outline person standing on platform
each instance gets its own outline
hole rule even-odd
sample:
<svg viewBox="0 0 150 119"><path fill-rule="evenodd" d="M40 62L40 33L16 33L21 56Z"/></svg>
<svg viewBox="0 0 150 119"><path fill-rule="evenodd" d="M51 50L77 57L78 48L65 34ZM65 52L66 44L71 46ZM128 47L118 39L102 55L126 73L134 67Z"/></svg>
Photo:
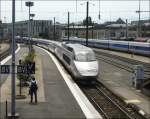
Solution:
<svg viewBox="0 0 150 119"><path fill-rule="evenodd" d="M31 97L30 103L34 102L33 101L33 95L35 98L35 103L37 103L37 93L38 87L37 83L35 79L35 77L32 77L29 88L29 93Z"/></svg>

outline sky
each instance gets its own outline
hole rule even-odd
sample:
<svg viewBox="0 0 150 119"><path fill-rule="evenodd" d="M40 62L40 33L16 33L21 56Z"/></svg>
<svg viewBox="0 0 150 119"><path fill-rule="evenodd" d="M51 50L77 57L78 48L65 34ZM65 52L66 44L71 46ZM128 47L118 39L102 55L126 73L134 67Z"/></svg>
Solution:
<svg viewBox="0 0 150 119"><path fill-rule="evenodd" d="M39 20L53 20L53 17L56 17L56 21L59 22L63 23L67 23L67 13L69 10L70 14L70 22L75 22L82 21L86 16L86 1L84 0L73 1L69 0L65 1L61 0L51 1L53 0L34 0L34 5L31 9L31 13L34 13L35 15L34 19ZM134 20L138 20L138 15L136 12L139 8L139 1L137 0L127 0L129 1L123 0L110 0L101 0L99 5L99 0L89 0L90 4L89 5L89 16L91 16L93 21L98 23L102 23L106 21L114 21L118 19L119 17L123 19L124 20L128 19L129 22ZM20 1L22 0L16 0L16 21L28 20L28 9L29 8L24 5L27 0ZM11 0L1 0L1 15L0 15L3 22L11 22L12 17L11 9L12 9L11 5ZM141 0L141 11L149 11L149 1L147 0ZM149 13L147 12L142 12L141 15L141 19L148 19L149 17ZM99 21L98 17L99 11L100 9L101 18Z"/></svg>

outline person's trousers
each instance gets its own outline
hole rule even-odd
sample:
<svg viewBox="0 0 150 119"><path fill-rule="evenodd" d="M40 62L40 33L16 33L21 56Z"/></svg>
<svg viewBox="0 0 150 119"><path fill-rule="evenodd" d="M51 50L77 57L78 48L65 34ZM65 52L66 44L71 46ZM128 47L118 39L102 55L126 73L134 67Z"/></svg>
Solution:
<svg viewBox="0 0 150 119"><path fill-rule="evenodd" d="M35 103L37 103L37 92L35 91L36 92L31 92L31 104L33 101L33 95L35 98Z"/></svg>

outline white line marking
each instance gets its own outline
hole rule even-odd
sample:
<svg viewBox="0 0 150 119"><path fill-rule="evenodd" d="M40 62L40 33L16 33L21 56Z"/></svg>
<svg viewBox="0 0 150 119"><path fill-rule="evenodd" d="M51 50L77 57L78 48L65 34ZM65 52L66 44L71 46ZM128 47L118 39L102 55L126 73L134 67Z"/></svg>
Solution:
<svg viewBox="0 0 150 119"><path fill-rule="evenodd" d="M11 59L12 55L10 55L8 56L0 62L1 65L4 65L7 61ZM19 52L20 48L20 44L18 44L18 47L16 51L15 50L15 54Z"/></svg>
<svg viewBox="0 0 150 119"><path fill-rule="evenodd" d="M85 115L87 119L102 119L101 115L99 114L87 98L83 93L78 86L71 78L72 77L68 77L68 76L63 70L60 65L58 61L51 53L44 49L39 47L39 48L43 50L47 53L50 55L48 56L50 56L57 67L60 73L68 86L74 97L80 106Z"/></svg>

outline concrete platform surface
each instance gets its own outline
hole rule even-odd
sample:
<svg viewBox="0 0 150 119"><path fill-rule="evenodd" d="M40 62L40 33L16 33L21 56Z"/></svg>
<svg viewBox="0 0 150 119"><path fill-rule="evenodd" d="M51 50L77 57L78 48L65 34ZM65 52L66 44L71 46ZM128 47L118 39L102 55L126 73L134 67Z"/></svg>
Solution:
<svg viewBox="0 0 150 119"><path fill-rule="evenodd" d="M98 80L101 82L111 90L118 95L123 98L123 100L127 103L132 103L136 105L142 110L146 113L150 114L150 97L148 97L143 94L138 90L137 90L132 86L131 79L133 75L133 74L123 69L121 69L110 64L106 63L103 61L99 60L100 70L100 74Z"/></svg>
<svg viewBox="0 0 150 119"><path fill-rule="evenodd" d="M44 92L44 97L42 101L40 101L39 99L38 104L31 104L30 105L29 100L21 101L17 100L16 103L16 110L18 114L19 112L20 117L18 118L23 119L84 119L86 118L85 115L81 109L81 108L75 99L73 95L70 91L67 85L57 68L53 61L47 53L43 51L38 48L35 48L38 56L41 60L41 66L42 66L40 70L42 71L42 78L44 85L43 84ZM24 53L28 51L26 47L22 47L20 51L18 53L16 59L16 64L23 55ZM5 102L1 102L0 104L1 109L0 113L0 117L4 118L5 116ZM3 81L1 82L1 86L2 85L7 82L6 79L10 80L9 75L6 75L1 77ZM11 106L10 102L8 102L8 112L10 112ZM6 62L6 64L10 64L10 60Z"/></svg>

